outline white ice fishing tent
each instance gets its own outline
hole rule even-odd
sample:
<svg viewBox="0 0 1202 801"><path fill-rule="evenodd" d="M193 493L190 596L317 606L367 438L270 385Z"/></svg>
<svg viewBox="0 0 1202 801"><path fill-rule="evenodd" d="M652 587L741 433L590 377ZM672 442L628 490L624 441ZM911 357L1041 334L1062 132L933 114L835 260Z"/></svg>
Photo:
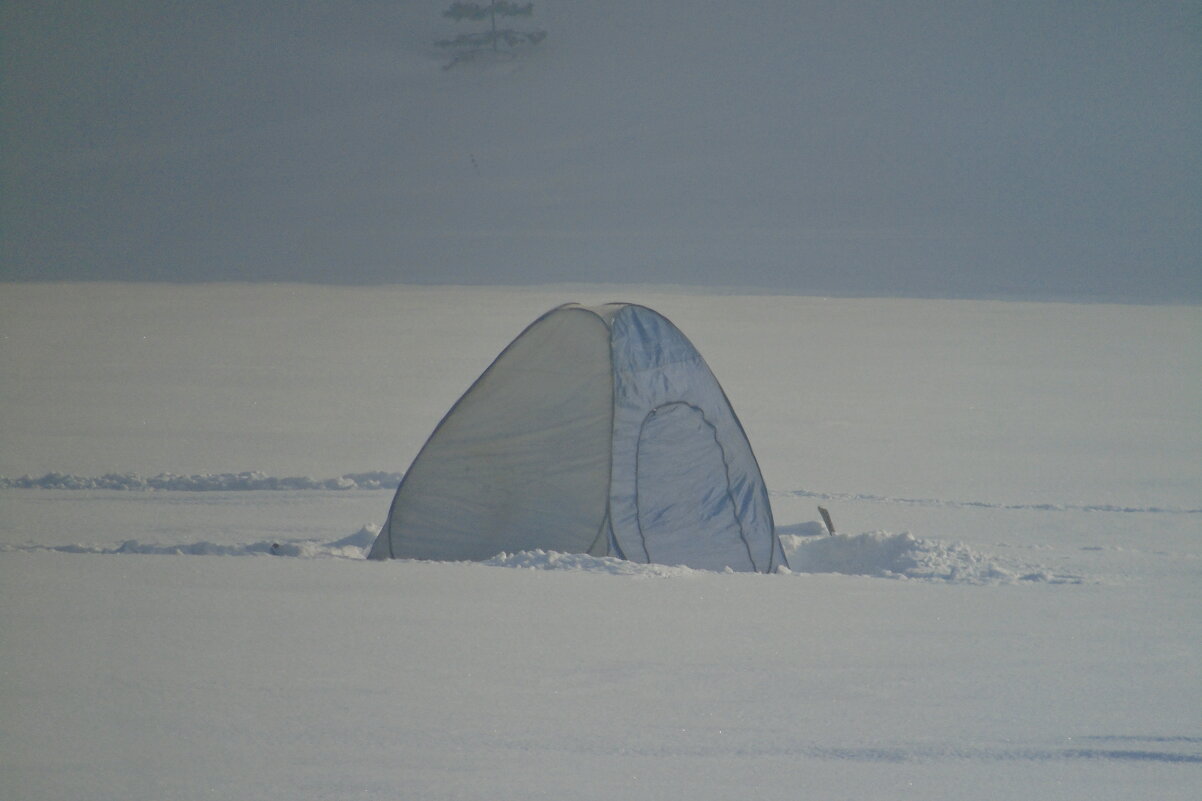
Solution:
<svg viewBox="0 0 1202 801"><path fill-rule="evenodd" d="M696 349L669 320L648 308L623 303L591 307L568 304L546 313L520 334L455 404L434 431L403 478L370 557L478 561L501 553L540 549L703 568L769 572L785 564L760 471L743 430L719 384Z"/></svg>

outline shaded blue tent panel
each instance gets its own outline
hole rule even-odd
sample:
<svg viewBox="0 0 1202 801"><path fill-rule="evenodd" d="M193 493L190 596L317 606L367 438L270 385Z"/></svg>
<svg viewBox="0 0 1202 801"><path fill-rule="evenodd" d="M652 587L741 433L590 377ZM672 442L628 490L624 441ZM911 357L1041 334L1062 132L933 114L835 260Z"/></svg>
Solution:
<svg viewBox="0 0 1202 801"><path fill-rule="evenodd" d="M626 303L589 307L568 303L540 317L512 342L449 411L423 447L398 488L386 522L371 551L370 557L478 561L505 552L539 549L616 556L634 561L686 565L694 568L769 572L787 563L775 532L766 488L748 440L723 391L699 353L670 321L646 307Z"/></svg>

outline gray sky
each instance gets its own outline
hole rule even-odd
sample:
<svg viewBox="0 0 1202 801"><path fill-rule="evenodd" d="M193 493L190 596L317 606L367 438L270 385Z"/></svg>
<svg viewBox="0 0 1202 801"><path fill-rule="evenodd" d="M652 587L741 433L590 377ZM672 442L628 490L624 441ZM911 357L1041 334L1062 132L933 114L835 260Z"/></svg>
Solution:
<svg viewBox="0 0 1202 801"><path fill-rule="evenodd" d="M548 39L525 58L501 65L442 68L447 58L431 42L472 28L440 17L448 2L68 2L8 0L1 6L0 279L245 280L454 283L629 282L708 284L819 294L984 296L1202 302L1202 2L762 2L542 1L520 26L545 28Z"/></svg>

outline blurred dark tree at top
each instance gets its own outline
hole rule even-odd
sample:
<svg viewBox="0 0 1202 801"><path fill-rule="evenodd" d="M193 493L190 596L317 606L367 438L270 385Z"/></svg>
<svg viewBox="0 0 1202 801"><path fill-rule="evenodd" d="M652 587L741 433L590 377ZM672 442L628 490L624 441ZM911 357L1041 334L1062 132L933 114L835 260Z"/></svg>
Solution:
<svg viewBox="0 0 1202 801"><path fill-rule="evenodd" d="M538 44L548 35L545 30L522 30L498 27L498 18L533 17L533 3L520 4L503 0L495 0L487 3L469 2L454 2L442 15L458 22L489 22L489 27L485 30L460 34L456 37L437 41L437 46L458 52L446 68L465 60L474 58L483 53L502 54L512 57L520 49Z"/></svg>

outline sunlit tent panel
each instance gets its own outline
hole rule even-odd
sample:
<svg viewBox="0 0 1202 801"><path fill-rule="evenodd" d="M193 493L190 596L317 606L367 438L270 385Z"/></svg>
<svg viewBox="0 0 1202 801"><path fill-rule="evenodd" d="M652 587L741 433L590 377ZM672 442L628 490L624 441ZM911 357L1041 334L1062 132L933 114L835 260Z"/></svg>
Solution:
<svg viewBox="0 0 1202 801"><path fill-rule="evenodd" d="M477 561L501 553L536 549L615 556L634 561L765 572L785 564L760 471L743 430L718 383L697 350L665 317L645 307L625 303L591 307L569 304L545 313L514 340L449 411L418 455L399 486L387 520L372 549L371 557Z"/></svg>

